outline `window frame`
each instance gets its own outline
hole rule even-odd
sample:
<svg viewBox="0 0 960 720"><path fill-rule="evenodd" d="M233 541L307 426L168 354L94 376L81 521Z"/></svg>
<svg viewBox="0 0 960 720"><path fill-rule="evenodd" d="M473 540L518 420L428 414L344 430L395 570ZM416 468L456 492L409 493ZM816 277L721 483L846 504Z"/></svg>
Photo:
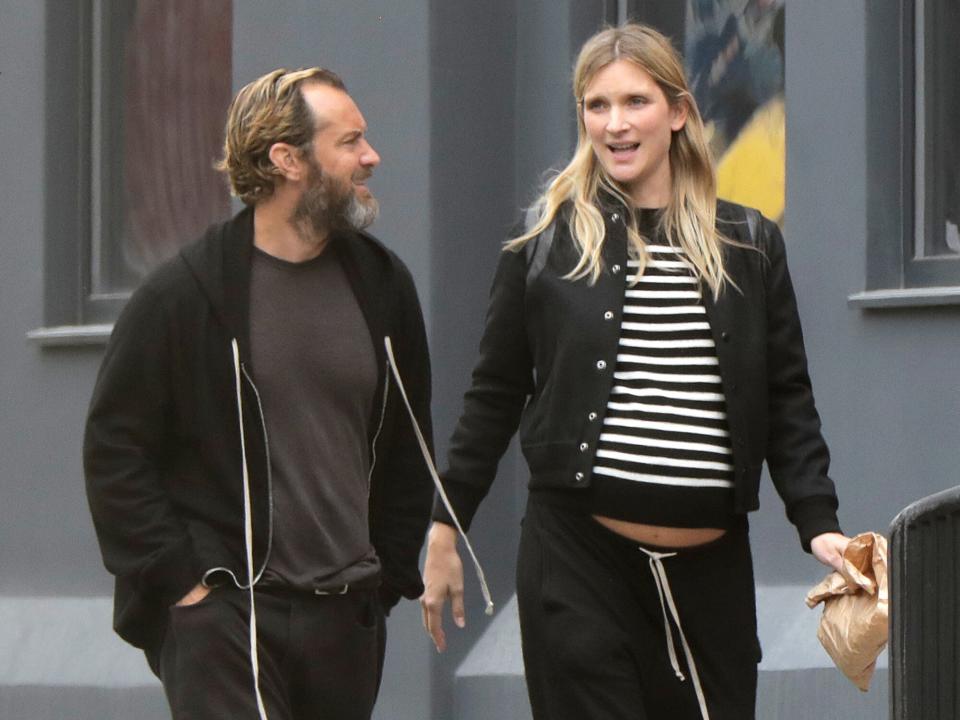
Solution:
<svg viewBox="0 0 960 720"><path fill-rule="evenodd" d="M44 171L46 192L44 211L46 224L43 255L44 295L43 326L27 333L28 338L42 345L80 345L105 343L112 328L112 323L126 298L89 298L91 231L93 210L91 192L92 139L94 50L94 0L81 0L67 4L46 0L45 15L47 48L58 48L57 52L48 52L45 85L45 135L46 157Z"/></svg>
<svg viewBox="0 0 960 720"><path fill-rule="evenodd" d="M867 9L866 79L867 83L866 129L867 157L867 245L866 290L849 296L850 304L870 309L878 308L960 304L960 258L914 258L918 234L927 230L918 226L924 220L918 209L922 206L927 177L923 153L917 152L925 123L924 108L918 106L918 99L924 96L916 73L925 66L918 55L927 49L922 38L917 38L918 14L926 12L926 3L939 0L887 0L870 3ZM895 112L880 112L884 108L894 108Z"/></svg>
<svg viewBox="0 0 960 720"><path fill-rule="evenodd" d="M45 20L46 68L44 86L45 104L44 145L46 150L44 165L44 207L45 229L43 245L43 326L27 333L28 338L40 344L74 344L74 335L78 344L104 342L110 326L84 324L81 315L81 238L87 231L89 224L89 206L84 200L83 182L88 173L87 156L83 143L85 135L84 119L88 116L89 89L83 81L90 75L85 64L88 54L90 19L86 0L65 4L47 0L44 10Z"/></svg>
<svg viewBox="0 0 960 720"><path fill-rule="evenodd" d="M46 52L44 137L46 152L44 168L45 189L44 212L46 226L43 243L43 325L26 333L29 339L41 345L105 345L114 321L131 295L130 291L98 291L95 265L101 242L111 241L103 225L110 221L102 214L111 210L101 197L104 182L109 180L110 155L103 140L111 124L103 114L112 90L106 69L117 61L108 57L113 21L109 0L79 0L71 3L49 0L45 3Z"/></svg>

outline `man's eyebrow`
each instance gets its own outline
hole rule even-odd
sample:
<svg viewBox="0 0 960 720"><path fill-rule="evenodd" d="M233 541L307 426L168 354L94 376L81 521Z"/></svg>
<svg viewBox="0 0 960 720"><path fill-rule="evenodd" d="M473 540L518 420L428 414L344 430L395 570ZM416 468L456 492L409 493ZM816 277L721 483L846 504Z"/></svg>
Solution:
<svg viewBox="0 0 960 720"><path fill-rule="evenodd" d="M351 129L346 131L341 134L339 140L342 141L352 140L364 136L366 132L366 127L362 128L357 128Z"/></svg>

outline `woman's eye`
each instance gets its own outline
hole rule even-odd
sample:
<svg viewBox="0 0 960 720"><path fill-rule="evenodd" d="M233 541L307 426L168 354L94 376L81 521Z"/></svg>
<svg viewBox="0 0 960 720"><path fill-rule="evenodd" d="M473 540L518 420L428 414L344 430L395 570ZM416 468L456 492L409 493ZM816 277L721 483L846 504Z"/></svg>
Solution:
<svg viewBox="0 0 960 720"><path fill-rule="evenodd" d="M605 101L597 99L592 100L586 102L586 108L591 111L599 111L605 109L606 105Z"/></svg>
<svg viewBox="0 0 960 720"><path fill-rule="evenodd" d="M632 106L641 106L647 104L648 100L645 96L632 96L629 101Z"/></svg>

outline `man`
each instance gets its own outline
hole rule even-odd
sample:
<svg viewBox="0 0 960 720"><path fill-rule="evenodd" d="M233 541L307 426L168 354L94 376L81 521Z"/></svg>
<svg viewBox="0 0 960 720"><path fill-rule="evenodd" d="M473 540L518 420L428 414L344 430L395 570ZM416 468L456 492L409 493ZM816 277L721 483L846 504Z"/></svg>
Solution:
<svg viewBox="0 0 960 720"><path fill-rule="evenodd" d="M403 401L391 382L384 342L388 336L417 421L430 438L430 371L423 320L412 279L400 260L362 229L376 219L377 204L366 184L380 158L366 139L366 122L336 74L314 67L293 72L278 69L242 88L230 107L222 169L247 207L155 272L131 298L112 333L91 403L84 446L87 493L106 567L116 576L114 629L127 641L142 649L163 683L174 718L316 718L348 720L369 718L378 688L385 642L383 614L401 597L417 598L423 590L417 564L433 490Z"/></svg>

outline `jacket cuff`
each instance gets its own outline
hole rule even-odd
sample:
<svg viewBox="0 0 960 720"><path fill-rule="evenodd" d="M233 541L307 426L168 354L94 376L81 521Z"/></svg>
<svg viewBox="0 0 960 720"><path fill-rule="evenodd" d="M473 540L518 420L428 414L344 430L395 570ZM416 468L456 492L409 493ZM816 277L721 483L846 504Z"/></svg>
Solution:
<svg viewBox="0 0 960 720"><path fill-rule="evenodd" d="M182 598L201 581L203 574L198 568L191 550L189 538L185 538L173 547L169 548L146 567L141 574L140 581L141 591L145 594L155 594L165 606L173 605Z"/></svg>
<svg viewBox="0 0 960 720"><path fill-rule="evenodd" d="M381 577L381 582L377 589L378 597L385 616L389 614L390 610L404 597L411 600L419 598L424 593L424 586L419 571L415 570L412 575L402 577L390 576L385 572Z"/></svg>
<svg viewBox="0 0 960 720"><path fill-rule="evenodd" d="M444 483L444 488L448 498L457 515L459 522L465 533L469 531L473 518L484 494L472 492L472 488L460 488L452 483ZM432 520L441 522L456 527L456 523L444 504L438 493L435 492L432 515Z"/></svg>
<svg viewBox="0 0 960 720"><path fill-rule="evenodd" d="M437 496L434 501L431 519L436 522L441 522L455 527L454 521L447 510L439 496Z"/></svg>
<svg viewBox="0 0 960 720"><path fill-rule="evenodd" d="M391 586L386 584L381 584L378 589L378 594L379 600L384 616L389 616L391 610L399 601L402 596L400 592Z"/></svg>
<svg viewBox="0 0 960 720"><path fill-rule="evenodd" d="M808 553L812 552L810 545L813 538L821 534L831 532L842 533L836 513L837 499L830 496L815 496L797 502L790 510L790 519L797 529L803 550Z"/></svg>

